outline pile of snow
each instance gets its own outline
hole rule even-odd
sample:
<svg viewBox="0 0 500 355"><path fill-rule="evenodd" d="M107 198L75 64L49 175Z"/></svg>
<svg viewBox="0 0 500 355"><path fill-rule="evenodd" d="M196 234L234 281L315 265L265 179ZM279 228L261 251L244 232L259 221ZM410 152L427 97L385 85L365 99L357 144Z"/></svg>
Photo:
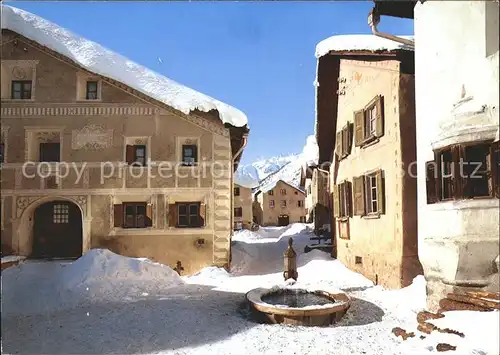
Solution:
<svg viewBox="0 0 500 355"><path fill-rule="evenodd" d="M300 154L293 154L275 157L257 161L247 165L240 165L235 174L235 183L242 186L254 188L259 187L260 189L268 187L276 183L277 181L282 180L296 187L300 187L301 170L305 165L318 162L319 151L315 136L312 135L307 137L305 146Z"/></svg>
<svg viewBox="0 0 500 355"><path fill-rule="evenodd" d="M5 256L1 257L1 262L2 264L7 263L25 260L27 258L23 256L11 255L7 255L9 256Z"/></svg>
<svg viewBox="0 0 500 355"><path fill-rule="evenodd" d="M66 289L72 290L79 288L92 286L109 283L114 284L120 282L144 282L161 283L162 285L177 286L183 284L183 282L179 275L173 269L166 265L154 262L145 258L135 258L122 256L114 253L106 249L92 249L77 260L64 268L61 277L61 286Z"/></svg>
<svg viewBox="0 0 500 355"><path fill-rule="evenodd" d="M217 110L222 122L238 127L246 126L248 122L246 115L239 110L215 99L189 88L132 61L92 41L88 40L36 15L17 8L1 4L1 28L11 30L52 50L67 57L89 71L123 83L157 100L186 114L194 110L199 110L205 112L212 110Z"/></svg>
<svg viewBox="0 0 500 355"><path fill-rule="evenodd" d="M413 50L413 48L404 44L369 34L359 34L355 35L335 35L323 40L317 44L315 56L319 58L327 54L331 51L383 51L406 50ZM398 36L410 40L414 40L414 36Z"/></svg>
<svg viewBox="0 0 500 355"><path fill-rule="evenodd" d="M42 261L28 261L2 271L2 298L4 309L7 313L35 313L39 309L47 310L76 307L85 304L103 302L123 302L127 300L139 299L145 296L162 294L168 289L183 286L184 282L177 273L168 266L152 262L148 259L125 257L104 249L93 249L74 262ZM35 289L37 297L32 297Z"/></svg>

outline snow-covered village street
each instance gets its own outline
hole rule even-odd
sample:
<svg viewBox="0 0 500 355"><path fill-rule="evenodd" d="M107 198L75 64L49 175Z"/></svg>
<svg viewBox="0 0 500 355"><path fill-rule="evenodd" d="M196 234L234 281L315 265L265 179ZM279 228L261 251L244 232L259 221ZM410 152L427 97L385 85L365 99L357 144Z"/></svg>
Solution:
<svg viewBox="0 0 500 355"><path fill-rule="evenodd" d="M13 354L326 354L412 354L433 353L439 342L457 346L456 354L498 354L499 312L472 312L464 311L446 312L444 318L432 321L441 328L451 328L465 334L464 338L457 335L434 332L422 340L416 328L416 314L425 307L425 282L422 276L417 277L412 285L400 290L388 291L346 268L338 261L321 251L302 253L311 236L310 225L294 224L287 227L267 227L256 232L244 231L236 233L233 239L233 270L231 274L222 269L210 267L191 277L180 277L169 267L146 260L123 257L102 249L91 250L75 262L26 262L2 272L2 353ZM293 238L298 260L298 287L339 288L351 295L352 305L339 324L329 327L311 327L259 324L252 320L245 302L245 293L253 288L284 285L282 274L283 253L289 237ZM405 341L390 332L395 326L417 335Z"/></svg>

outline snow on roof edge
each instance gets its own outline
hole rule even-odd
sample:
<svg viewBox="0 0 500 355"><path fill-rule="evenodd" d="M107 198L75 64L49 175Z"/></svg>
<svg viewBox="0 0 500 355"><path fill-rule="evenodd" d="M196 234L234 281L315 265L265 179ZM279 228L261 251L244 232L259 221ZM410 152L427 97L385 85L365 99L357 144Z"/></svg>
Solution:
<svg viewBox="0 0 500 355"><path fill-rule="evenodd" d="M177 82L132 61L127 58L104 47L97 43L81 37L60 26L34 14L8 5L1 4L1 28L11 30L52 50L69 58L91 72L113 79L131 87L146 95L186 114L194 110L206 112L214 109L218 111L221 121L237 127L244 127L249 123L245 114L238 109L220 101L182 85Z"/></svg>
<svg viewBox="0 0 500 355"><path fill-rule="evenodd" d="M371 51L375 52L380 51L387 51L404 50L413 51L413 48L404 44L370 34L357 34L355 35L351 34L349 35L337 35L329 37L321 41L317 44L315 54L316 58L319 58L327 54L331 51ZM414 36L398 36L401 38L412 40L414 40Z"/></svg>

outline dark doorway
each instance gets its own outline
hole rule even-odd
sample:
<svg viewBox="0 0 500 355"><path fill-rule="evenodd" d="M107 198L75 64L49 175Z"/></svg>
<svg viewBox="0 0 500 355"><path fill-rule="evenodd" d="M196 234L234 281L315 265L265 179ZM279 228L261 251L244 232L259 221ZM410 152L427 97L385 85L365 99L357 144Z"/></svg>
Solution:
<svg viewBox="0 0 500 355"><path fill-rule="evenodd" d="M82 217L79 207L73 203L66 201L53 201L41 205L35 210L34 217L33 244L32 258L79 258L82 254Z"/></svg>
<svg viewBox="0 0 500 355"><path fill-rule="evenodd" d="M278 218L278 226L285 226L289 225L289 216L287 215L280 215Z"/></svg>

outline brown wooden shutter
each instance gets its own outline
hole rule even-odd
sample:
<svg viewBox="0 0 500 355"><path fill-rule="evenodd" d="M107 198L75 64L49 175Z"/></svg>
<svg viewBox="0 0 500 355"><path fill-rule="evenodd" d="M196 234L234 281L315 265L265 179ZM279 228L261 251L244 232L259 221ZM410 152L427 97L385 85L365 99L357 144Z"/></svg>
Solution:
<svg viewBox="0 0 500 355"><path fill-rule="evenodd" d="M500 142L497 141L492 144L490 150L490 161L491 167L490 171L493 190L494 194L493 194L496 198L500 198Z"/></svg>
<svg viewBox="0 0 500 355"><path fill-rule="evenodd" d="M115 204L114 207L114 227L123 227L123 205L121 204Z"/></svg>
<svg viewBox="0 0 500 355"><path fill-rule="evenodd" d="M332 197L333 205L333 216L336 218L340 217L340 202L339 189L339 185L333 185Z"/></svg>
<svg viewBox="0 0 500 355"><path fill-rule="evenodd" d="M442 170L441 159L441 155L438 151L434 151L434 159L436 163L436 191L437 201L440 201L442 198Z"/></svg>
<svg viewBox="0 0 500 355"><path fill-rule="evenodd" d="M146 222L145 220L146 227L151 227L152 225L152 206L151 204L147 204L146 207Z"/></svg>
<svg viewBox="0 0 500 355"><path fill-rule="evenodd" d="M126 145L126 161L129 165L133 163L135 159L135 147L132 145Z"/></svg>
<svg viewBox="0 0 500 355"><path fill-rule="evenodd" d="M365 205L364 180L364 176L359 176L357 177L353 177L352 189L353 189L352 196L353 194L353 215L357 216L361 216L365 215Z"/></svg>
<svg viewBox="0 0 500 355"><path fill-rule="evenodd" d="M349 122L348 123L346 129L347 140L346 153L349 154L350 154L352 149L353 131L353 124Z"/></svg>
<svg viewBox="0 0 500 355"><path fill-rule="evenodd" d="M177 224L177 208L176 204L169 204L168 207L168 226L171 227L175 227Z"/></svg>
<svg viewBox="0 0 500 355"><path fill-rule="evenodd" d="M383 172L382 170L378 170L376 174L377 192L377 201L378 211L376 211L380 214L384 214L385 212L385 190Z"/></svg>
<svg viewBox="0 0 500 355"><path fill-rule="evenodd" d="M364 129L364 113L363 109L358 111L354 112L354 134L355 146L357 147L361 146L364 139L365 134Z"/></svg>
<svg viewBox="0 0 500 355"><path fill-rule="evenodd" d="M375 102L377 114L376 119L376 130L375 134L378 138L384 135L384 114L383 97L379 95L376 99L376 104Z"/></svg>
<svg viewBox="0 0 500 355"><path fill-rule="evenodd" d="M435 161L429 161L425 163L426 175L426 186L427 204L432 204L438 202L438 189L437 182L438 184L437 172L438 170Z"/></svg>
<svg viewBox="0 0 500 355"><path fill-rule="evenodd" d="M336 133L335 151L336 155L340 158L342 157L342 133L341 131Z"/></svg>
<svg viewBox="0 0 500 355"><path fill-rule="evenodd" d="M201 203L200 206L199 214L200 216L200 226L206 226L206 205L205 203Z"/></svg>
<svg viewBox="0 0 500 355"><path fill-rule="evenodd" d="M452 180L453 191L452 196L455 199L461 199L463 196L463 187L464 183L460 168L459 162L461 157L464 158L464 151L463 146L459 145L452 146L452 163L453 161L452 170L453 175Z"/></svg>
<svg viewBox="0 0 500 355"><path fill-rule="evenodd" d="M353 208L352 210L352 183L348 181L346 181L344 187L345 185L344 189L346 205L346 214L348 217L352 217L353 213L352 215Z"/></svg>

